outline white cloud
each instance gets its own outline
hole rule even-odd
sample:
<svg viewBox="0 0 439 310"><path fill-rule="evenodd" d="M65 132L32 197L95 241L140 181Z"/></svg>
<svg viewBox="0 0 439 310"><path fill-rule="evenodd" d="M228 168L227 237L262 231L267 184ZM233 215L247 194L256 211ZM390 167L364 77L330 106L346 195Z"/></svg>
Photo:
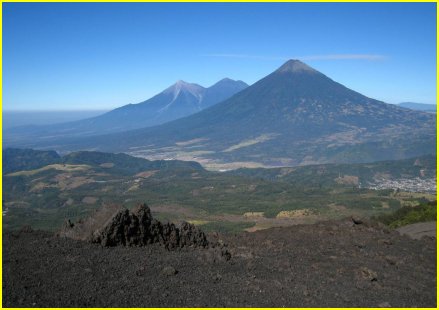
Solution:
<svg viewBox="0 0 439 310"><path fill-rule="evenodd" d="M251 59L270 60L281 60L298 59L306 61L309 60L362 60L375 61L384 60L388 57L378 54L340 54L318 55L296 56L285 57L287 56L267 56L257 55L241 54L213 53L211 54L204 54L201 56L210 57L235 58Z"/></svg>

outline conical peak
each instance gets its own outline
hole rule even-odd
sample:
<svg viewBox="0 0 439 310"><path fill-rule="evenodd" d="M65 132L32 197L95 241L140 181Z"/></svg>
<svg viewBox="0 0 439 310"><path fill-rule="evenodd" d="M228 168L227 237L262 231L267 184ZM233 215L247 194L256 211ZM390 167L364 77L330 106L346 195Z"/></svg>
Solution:
<svg viewBox="0 0 439 310"><path fill-rule="evenodd" d="M276 72L282 72L280 73L291 72L309 72L316 73L317 71L312 68L304 63L298 60L289 60L281 66Z"/></svg>
<svg viewBox="0 0 439 310"><path fill-rule="evenodd" d="M189 83L182 80L178 80L173 86L174 88L183 89L189 89L194 87L198 87L199 85L193 83Z"/></svg>
<svg viewBox="0 0 439 310"><path fill-rule="evenodd" d="M176 81L175 85L178 86L190 85L191 83L186 82L182 80L177 80L179 81Z"/></svg>
<svg viewBox="0 0 439 310"><path fill-rule="evenodd" d="M178 80L175 84L172 85L163 92L178 92L182 90L185 90L191 92L199 92L203 90L204 88L201 86L197 84L193 83L189 83L182 80Z"/></svg>
<svg viewBox="0 0 439 310"><path fill-rule="evenodd" d="M189 85L191 85L191 84L186 82L182 80L179 80L177 81L166 89L165 91L171 91L177 88L183 88Z"/></svg>

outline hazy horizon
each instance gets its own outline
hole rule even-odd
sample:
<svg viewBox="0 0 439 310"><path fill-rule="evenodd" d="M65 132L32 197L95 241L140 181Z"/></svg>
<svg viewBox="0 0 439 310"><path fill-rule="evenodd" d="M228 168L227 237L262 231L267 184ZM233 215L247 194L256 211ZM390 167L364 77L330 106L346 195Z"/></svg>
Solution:
<svg viewBox="0 0 439 310"><path fill-rule="evenodd" d="M2 121L3 129L7 129L16 127L32 125L48 125L79 120L100 115L109 111L107 110L3 110L3 114Z"/></svg>
<svg viewBox="0 0 439 310"><path fill-rule="evenodd" d="M3 113L18 113L16 114L23 113L50 113L54 112L65 113L73 112L74 113L79 112L77 113L83 112L92 114L95 113L105 113L123 106L128 104L123 104L121 105L113 108L97 109L88 109L84 108L78 109L69 108L65 109L13 109L2 109ZM437 106L437 104L436 103L432 103L416 102L405 100L407 101L403 101L395 103L386 102L386 103L394 105L398 105L402 103L409 103L424 104L428 105ZM138 102L140 103L133 103L135 104L139 104L143 102ZM147 98L146 100L153 98L151 97L152 98Z"/></svg>

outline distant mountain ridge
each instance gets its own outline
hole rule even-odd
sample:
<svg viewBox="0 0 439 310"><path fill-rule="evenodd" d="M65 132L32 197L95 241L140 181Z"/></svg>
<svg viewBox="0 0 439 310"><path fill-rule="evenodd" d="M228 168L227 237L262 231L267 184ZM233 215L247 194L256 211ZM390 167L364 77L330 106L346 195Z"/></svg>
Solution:
<svg viewBox="0 0 439 310"><path fill-rule="evenodd" d="M242 81L236 81L226 78L216 83L210 87L205 88L197 84L184 82L180 80L160 93L149 99L137 104L130 104L117 108L99 116L77 121L45 126L28 126L20 128L14 128L5 131L6 141L12 140L19 141L36 141L41 140L46 141L55 137L88 136L129 130L157 125L193 114L226 99L249 86Z"/></svg>
<svg viewBox="0 0 439 310"><path fill-rule="evenodd" d="M180 80L154 97L138 104L132 104L124 106L109 112L105 115L101 117L102 121L105 118L109 121L116 123L120 122L127 126L138 126L142 122L141 128L157 125L193 114L211 106L226 99L249 86L246 83L225 78L216 83L207 89L195 83L190 83Z"/></svg>
<svg viewBox="0 0 439 310"><path fill-rule="evenodd" d="M28 149L7 148L3 150L3 171L4 175L15 172L20 171L39 169L48 165L59 164L87 165L104 168L107 170L121 174L134 174L149 169L169 169L177 171L179 169L186 169L204 171L199 163L186 161L150 161L145 159L134 157L121 153L117 154L111 153L82 151L74 152L61 156L52 150L44 151Z"/></svg>
<svg viewBox="0 0 439 310"><path fill-rule="evenodd" d="M173 159L196 160L214 168L234 163L234 167L287 166L327 163L355 163L408 158L436 152L436 120L433 114L416 111L412 111L369 98L344 86L298 60L290 60L272 73L224 101L193 115L158 126L113 134L85 138L59 139L38 146L62 151L81 150L93 150L125 152L137 156L152 159Z"/></svg>
<svg viewBox="0 0 439 310"><path fill-rule="evenodd" d="M428 104L409 102L402 102L404 103L399 103L398 106L414 110L430 112L436 112L437 110L437 106L434 104Z"/></svg>

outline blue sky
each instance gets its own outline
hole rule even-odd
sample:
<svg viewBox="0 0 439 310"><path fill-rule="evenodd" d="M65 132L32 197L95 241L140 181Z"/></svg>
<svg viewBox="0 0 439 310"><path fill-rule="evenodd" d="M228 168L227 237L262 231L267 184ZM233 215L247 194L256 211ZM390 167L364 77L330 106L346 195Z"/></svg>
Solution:
<svg viewBox="0 0 439 310"><path fill-rule="evenodd" d="M337 81L368 96L391 103L406 101L436 103L436 4L432 3L350 3L261 3L257 4L223 3L186 4L118 3L3 3L3 110L55 110L108 109L148 99L180 79L208 86L225 77L242 80L251 84L273 71L289 58L298 58Z"/></svg>

